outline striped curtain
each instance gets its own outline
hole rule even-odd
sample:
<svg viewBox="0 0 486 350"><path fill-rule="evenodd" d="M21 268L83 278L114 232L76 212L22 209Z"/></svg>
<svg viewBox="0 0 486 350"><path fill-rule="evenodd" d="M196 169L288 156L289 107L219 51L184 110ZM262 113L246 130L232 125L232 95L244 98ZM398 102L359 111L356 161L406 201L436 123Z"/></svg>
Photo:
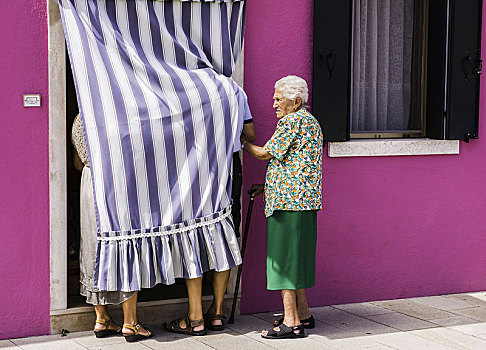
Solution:
<svg viewBox="0 0 486 350"><path fill-rule="evenodd" d="M242 48L245 7L244 0L191 1L187 0L59 0L91 169L98 227L98 248L94 287L104 291L133 291L151 287L158 283L171 284L177 277L196 278L209 269L226 270L242 262L231 217L231 184L232 154L241 148L239 140L244 121L251 118L245 94L230 77Z"/></svg>

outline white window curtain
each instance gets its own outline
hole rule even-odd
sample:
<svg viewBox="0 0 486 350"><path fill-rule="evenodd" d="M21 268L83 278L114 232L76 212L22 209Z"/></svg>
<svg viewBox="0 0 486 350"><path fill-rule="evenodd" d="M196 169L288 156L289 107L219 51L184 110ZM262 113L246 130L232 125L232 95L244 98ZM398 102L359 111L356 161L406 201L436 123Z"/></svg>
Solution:
<svg viewBox="0 0 486 350"><path fill-rule="evenodd" d="M411 92L411 73L414 0L355 0L354 6L352 60L351 125L351 132L391 132L409 129Z"/></svg>

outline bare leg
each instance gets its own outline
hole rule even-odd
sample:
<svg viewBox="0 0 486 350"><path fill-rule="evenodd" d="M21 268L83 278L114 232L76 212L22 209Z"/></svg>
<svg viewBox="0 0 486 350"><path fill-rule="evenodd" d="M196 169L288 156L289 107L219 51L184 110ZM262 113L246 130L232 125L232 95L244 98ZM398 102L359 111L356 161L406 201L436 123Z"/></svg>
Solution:
<svg viewBox="0 0 486 350"><path fill-rule="evenodd" d="M135 292L134 295L122 303L122 308L124 316L124 324L135 326L138 322L136 311L137 304L138 292ZM126 334L133 334L133 330L123 327L122 333ZM148 335L152 333L143 328L138 331L142 335Z"/></svg>
<svg viewBox="0 0 486 350"><path fill-rule="evenodd" d="M230 269L225 271L217 272L213 272L213 278L212 282L213 292L213 302L210 309L210 314L217 315L223 315L223 309L224 297L227 287L231 271ZM213 325L223 325L222 320L214 320L210 323Z"/></svg>
<svg viewBox="0 0 486 350"><path fill-rule="evenodd" d="M305 289L297 289L296 292L297 301L298 315L300 320L307 319L311 317L311 313L308 306L305 294Z"/></svg>
<svg viewBox="0 0 486 350"><path fill-rule="evenodd" d="M111 317L108 312L107 307L106 305L94 305L94 307L96 315L96 321L99 321L107 323L111 320ZM108 324L108 327L101 323L96 322L95 325L94 330L97 331L103 330L107 328L119 331L120 330L120 326L119 325L112 321L112 322Z"/></svg>
<svg viewBox="0 0 486 350"><path fill-rule="evenodd" d="M287 326L291 327L296 326L300 324L299 314L298 313L297 307L296 290L282 290L281 292L283 301L284 309L284 322Z"/></svg>
<svg viewBox="0 0 486 350"><path fill-rule="evenodd" d="M188 316L191 321L199 320L203 318L202 305L201 296L202 298L202 277L198 278L190 279L185 280L186 285L188 294L189 303L189 307ZM180 328L186 328L187 326L184 320L180 320ZM204 325L201 325L194 328L194 331L199 331L204 329Z"/></svg>
<svg viewBox="0 0 486 350"><path fill-rule="evenodd" d="M284 324L288 326L288 327L292 327L300 325L299 312L298 314L297 305L296 290L282 290L281 292L284 308ZM266 336L268 333L268 331L262 331L262 335ZM278 331L280 327L276 327L275 330ZM298 333L301 331L296 331L294 332Z"/></svg>

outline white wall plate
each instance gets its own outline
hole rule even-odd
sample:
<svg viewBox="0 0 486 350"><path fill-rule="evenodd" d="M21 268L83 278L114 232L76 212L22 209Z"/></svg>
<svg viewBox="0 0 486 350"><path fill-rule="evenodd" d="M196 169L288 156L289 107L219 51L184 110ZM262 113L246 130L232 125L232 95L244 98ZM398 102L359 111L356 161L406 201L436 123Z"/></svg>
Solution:
<svg viewBox="0 0 486 350"><path fill-rule="evenodd" d="M23 95L23 103L24 107L40 107L41 105L41 95L39 94L26 94L28 95Z"/></svg>

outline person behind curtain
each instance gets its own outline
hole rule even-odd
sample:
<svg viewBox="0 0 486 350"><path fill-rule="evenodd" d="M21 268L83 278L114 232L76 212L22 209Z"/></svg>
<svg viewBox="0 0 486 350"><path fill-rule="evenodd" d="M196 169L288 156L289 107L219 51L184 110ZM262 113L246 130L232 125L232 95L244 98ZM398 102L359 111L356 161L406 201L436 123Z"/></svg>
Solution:
<svg viewBox="0 0 486 350"><path fill-rule="evenodd" d="M247 141L242 148L258 160L269 160L266 173L265 185L253 185L256 194L265 193L265 214L267 218L267 290L281 290L284 309L284 317L274 322L274 328L262 332L262 337L271 339L284 338L300 338L305 336L304 328L314 328L314 320L309 310L304 290L315 285L315 271L317 228L317 211L321 209L322 158L323 138L321 129L316 119L305 108L308 96L307 82L298 76L288 76L276 82L273 107L276 111L278 122L275 132L262 148Z"/></svg>
<svg viewBox="0 0 486 350"><path fill-rule="evenodd" d="M136 311L138 292L106 291L98 291L93 287L97 245L97 231L94 200L91 175L81 121L78 113L73 124L72 131L72 142L74 146L74 165L76 169L82 172L80 195L80 226L81 231L80 240L80 294L86 297L86 303L94 305L96 316L94 331L96 337L101 338L122 333L129 342L147 338L153 335L151 331L138 322ZM124 316L123 328L113 321L107 309L107 305L121 304Z"/></svg>
<svg viewBox="0 0 486 350"><path fill-rule="evenodd" d="M188 295L188 313L185 317L167 322L163 325L165 329L171 332L197 336L207 334L207 329L214 331L221 331L225 329L224 321L223 308L224 296L226 291L230 275L231 269L223 271L211 271L212 275L213 300L212 304L205 314L203 314L202 307L202 278L185 279ZM241 139L244 142L255 140L255 132L252 118L244 121ZM238 229L235 222L235 231L239 230Z"/></svg>

